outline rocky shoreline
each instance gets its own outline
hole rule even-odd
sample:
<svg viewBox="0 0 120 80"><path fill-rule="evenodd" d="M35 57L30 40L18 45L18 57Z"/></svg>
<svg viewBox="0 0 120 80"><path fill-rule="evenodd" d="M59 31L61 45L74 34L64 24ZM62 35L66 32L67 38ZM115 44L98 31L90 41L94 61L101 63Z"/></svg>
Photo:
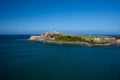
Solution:
<svg viewBox="0 0 120 80"><path fill-rule="evenodd" d="M72 45L76 45L89 46L105 46L114 45L109 43L107 44L91 44L83 42L62 42L50 41L41 41L39 42L50 43L55 44L59 44ZM37 41L38 41L38 40L37 39Z"/></svg>
<svg viewBox="0 0 120 80"><path fill-rule="evenodd" d="M65 44L76 45L80 45L95 46L107 46L115 44L116 45L120 45L120 38L118 37L108 36L110 37L106 36L80 36L66 35L59 32L53 31L55 32L45 32L43 33L39 36L32 36L27 40L31 40L44 42L48 43L61 44Z"/></svg>

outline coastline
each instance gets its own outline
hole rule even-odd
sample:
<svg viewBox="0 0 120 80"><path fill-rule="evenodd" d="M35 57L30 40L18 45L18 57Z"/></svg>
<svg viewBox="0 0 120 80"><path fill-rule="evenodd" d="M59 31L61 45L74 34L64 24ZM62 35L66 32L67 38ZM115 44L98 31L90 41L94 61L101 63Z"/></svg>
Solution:
<svg viewBox="0 0 120 80"><path fill-rule="evenodd" d="M86 35L77 35L73 34L75 35L71 34L65 34L58 32L54 31L56 32L43 32L41 35L37 36L32 36L27 40L38 41L39 41L47 43L62 44L78 45L95 46L103 46L116 45L120 45L120 37L118 36L119 37L111 36L98 36L90 35L92 36Z"/></svg>
<svg viewBox="0 0 120 80"><path fill-rule="evenodd" d="M106 46L113 45L109 43L107 44L91 44L83 42L61 42L49 41L44 41L47 43L60 44L72 45L76 45L87 46Z"/></svg>
<svg viewBox="0 0 120 80"><path fill-rule="evenodd" d="M65 42L57 41L53 41L41 40L32 40L28 39L28 40L33 41L37 41L45 43L50 43L55 44L59 44L63 45L61 44L71 45L75 45L88 46L104 46L115 45L110 43L104 44L92 44L84 42ZM114 44L116 45L120 45L120 44Z"/></svg>

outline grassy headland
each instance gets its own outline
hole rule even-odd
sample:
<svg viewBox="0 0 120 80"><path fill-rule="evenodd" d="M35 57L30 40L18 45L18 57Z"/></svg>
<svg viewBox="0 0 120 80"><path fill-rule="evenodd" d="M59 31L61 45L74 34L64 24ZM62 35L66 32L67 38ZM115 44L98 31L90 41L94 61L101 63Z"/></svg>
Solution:
<svg viewBox="0 0 120 80"><path fill-rule="evenodd" d="M65 34L57 32L46 32L44 33L40 36L33 36L29 39L32 40L34 40L48 42L56 43L67 44L80 44L95 45L106 45L115 44L117 40L119 43L118 39L119 41L120 37L105 36L100 36L86 35L79 35L69 34Z"/></svg>

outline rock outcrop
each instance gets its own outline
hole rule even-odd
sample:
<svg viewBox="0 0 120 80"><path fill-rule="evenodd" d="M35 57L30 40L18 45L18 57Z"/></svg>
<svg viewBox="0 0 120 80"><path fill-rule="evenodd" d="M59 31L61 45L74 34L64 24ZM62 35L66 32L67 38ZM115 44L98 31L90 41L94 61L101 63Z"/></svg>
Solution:
<svg viewBox="0 0 120 80"><path fill-rule="evenodd" d="M56 38L52 37L51 36L51 35L56 34L62 34L59 32L55 31L53 32L45 32L38 36L32 36L28 39L31 40L44 41L49 39L50 40L54 40Z"/></svg>

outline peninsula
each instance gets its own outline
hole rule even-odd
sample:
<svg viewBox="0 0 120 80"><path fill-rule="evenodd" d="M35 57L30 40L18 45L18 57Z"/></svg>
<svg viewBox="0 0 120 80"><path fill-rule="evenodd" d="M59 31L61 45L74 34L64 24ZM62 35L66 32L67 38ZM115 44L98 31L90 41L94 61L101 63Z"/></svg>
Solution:
<svg viewBox="0 0 120 80"><path fill-rule="evenodd" d="M99 46L105 46L114 44L118 45L116 44L120 44L120 36L102 36L88 35L82 35L68 34L64 34L59 32L53 31L55 32L43 32L41 35L37 36L32 36L28 39L30 40L39 41L52 43L59 44L73 44L84 45Z"/></svg>

